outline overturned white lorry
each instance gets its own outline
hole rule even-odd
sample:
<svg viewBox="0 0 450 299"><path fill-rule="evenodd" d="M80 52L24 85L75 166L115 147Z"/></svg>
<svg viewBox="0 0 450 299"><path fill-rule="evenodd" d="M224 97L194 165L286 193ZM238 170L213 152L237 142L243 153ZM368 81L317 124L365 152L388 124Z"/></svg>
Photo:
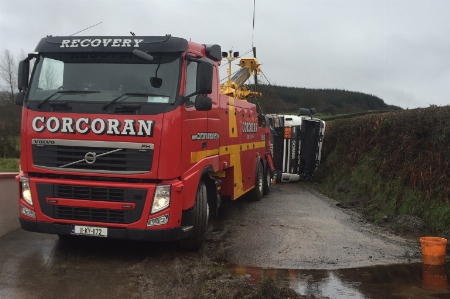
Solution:
<svg viewBox="0 0 450 299"><path fill-rule="evenodd" d="M267 115L268 124L271 128L271 147L274 164L276 171L274 177L278 183L283 182L292 182L311 179L320 163L322 146L325 130L325 121L312 117L316 112L314 108L307 109L305 108L299 108L298 116L290 115L281 115L273 114Z"/></svg>

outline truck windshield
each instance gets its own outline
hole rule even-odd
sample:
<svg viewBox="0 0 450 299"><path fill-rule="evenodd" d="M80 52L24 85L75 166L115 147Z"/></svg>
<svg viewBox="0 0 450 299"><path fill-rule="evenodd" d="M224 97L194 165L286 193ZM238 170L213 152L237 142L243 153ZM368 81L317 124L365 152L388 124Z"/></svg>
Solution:
<svg viewBox="0 0 450 299"><path fill-rule="evenodd" d="M40 106L53 101L78 102L86 102L119 103L123 101L142 104L151 103L171 103L175 101L178 88L181 55L177 53L151 53L154 59L150 61L142 60L129 53L41 53L38 58L36 67L31 82L28 100L40 102ZM113 100L125 94L133 96L123 97L118 100Z"/></svg>

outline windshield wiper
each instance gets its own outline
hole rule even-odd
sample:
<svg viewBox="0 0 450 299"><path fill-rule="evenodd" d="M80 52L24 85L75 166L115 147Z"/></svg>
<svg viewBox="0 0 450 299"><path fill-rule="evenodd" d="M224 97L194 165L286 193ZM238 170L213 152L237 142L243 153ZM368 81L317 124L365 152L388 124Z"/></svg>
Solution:
<svg viewBox="0 0 450 299"><path fill-rule="evenodd" d="M123 98L123 99L124 100L132 96L147 96L150 94L144 93L124 93L119 96L115 98L109 102L107 103L103 106L103 110L104 110L116 102L120 99ZM122 97L126 97L124 98Z"/></svg>
<svg viewBox="0 0 450 299"><path fill-rule="evenodd" d="M58 90L47 97L40 102L38 103L37 108L39 108L44 104L50 100L51 98L57 94L60 94L60 97L57 98L59 98L66 94L79 94L77 93L85 94L96 93L100 93L100 91L84 90Z"/></svg>
<svg viewBox="0 0 450 299"><path fill-rule="evenodd" d="M114 109L114 113L126 113L137 112L141 107L141 105L139 104L121 104L120 106Z"/></svg>

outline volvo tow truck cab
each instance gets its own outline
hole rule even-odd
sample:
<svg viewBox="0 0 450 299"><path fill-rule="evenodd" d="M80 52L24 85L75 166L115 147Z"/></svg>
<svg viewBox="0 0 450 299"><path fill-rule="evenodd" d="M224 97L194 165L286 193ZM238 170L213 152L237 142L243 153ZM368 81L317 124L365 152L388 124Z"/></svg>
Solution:
<svg viewBox="0 0 450 299"><path fill-rule="evenodd" d="M209 217L216 215L221 199L234 200L246 194L257 200L269 192L273 167L270 150L270 130L256 110L255 105L234 96L229 92L222 94L218 68L224 56L219 45L200 44L167 35L163 36L90 36L45 37L19 66L17 104L22 106L21 153L21 172L17 178L20 187L19 206L21 226L28 231L57 234L61 236L88 236L160 241L179 240L182 248L197 249L201 246ZM30 73L31 60L34 65Z"/></svg>

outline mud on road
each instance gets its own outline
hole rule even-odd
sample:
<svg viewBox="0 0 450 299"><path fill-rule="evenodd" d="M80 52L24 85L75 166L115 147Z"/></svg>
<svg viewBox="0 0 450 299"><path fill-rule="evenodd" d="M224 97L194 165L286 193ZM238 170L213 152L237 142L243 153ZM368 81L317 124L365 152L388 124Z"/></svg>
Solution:
<svg viewBox="0 0 450 299"><path fill-rule="evenodd" d="M208 229L205 244L199 252L183 252L174 244L148 243L103 239L85 238L70 240L59 240L57 236L31 233L19 230L0 239L0 298L24 299L47 298L137 298L305 298L320 298L312 295L303 297L282 285L278 289L270 279L264 282L258 293L244 278L230 275L224 267L232 264L265 268L292 269L338 269L419 261L420 249L415 242L400 238L364 221L350 211L338 209L333 201L317 193L303 184L274 185L271 193L258 202L243 200L224 203L219 219L211 222ZM273 297L264 297L264 292L270 293Z"/></svg>

